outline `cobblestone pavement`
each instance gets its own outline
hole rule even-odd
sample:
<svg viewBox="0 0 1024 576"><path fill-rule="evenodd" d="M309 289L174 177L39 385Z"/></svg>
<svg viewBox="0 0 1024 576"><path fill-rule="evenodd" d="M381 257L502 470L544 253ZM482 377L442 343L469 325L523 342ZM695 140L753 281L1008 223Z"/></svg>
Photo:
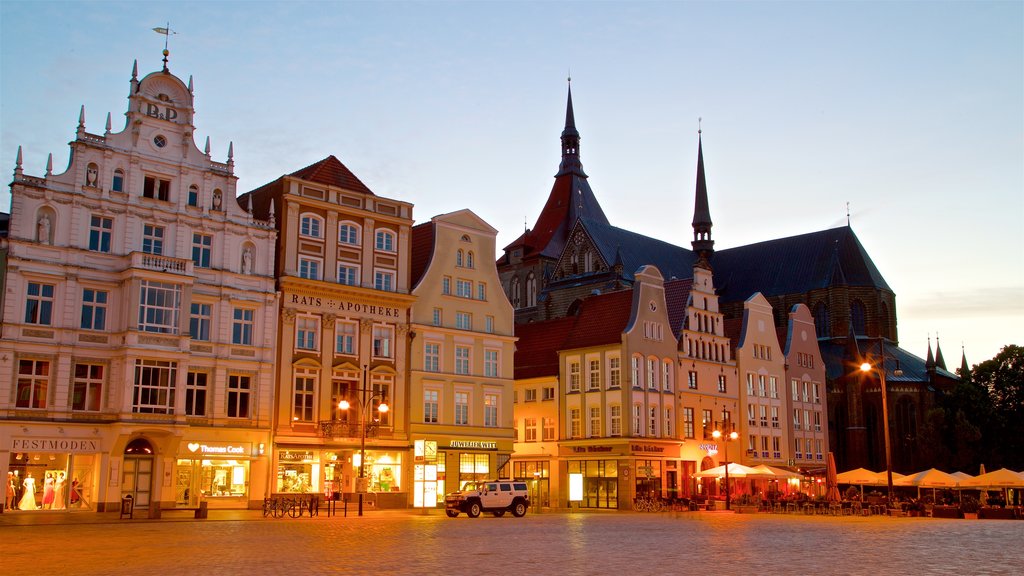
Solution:
<svg viewBox="0 0 1024 576"><path fill-rule="evenodd" d="M118 520L117 514L0 514L0 565L4 574L203 574L274 574L301 575L332 574L476 574L683 574L698 571L716 574L1020 574L1024 561L1024 521L799 516L717 513L531 513L523 518L447 518L439 511L371 511L364 516L266 519L257 511L211 511L208 520L195 520L180 513L165 514L162 520Z"/></svg>

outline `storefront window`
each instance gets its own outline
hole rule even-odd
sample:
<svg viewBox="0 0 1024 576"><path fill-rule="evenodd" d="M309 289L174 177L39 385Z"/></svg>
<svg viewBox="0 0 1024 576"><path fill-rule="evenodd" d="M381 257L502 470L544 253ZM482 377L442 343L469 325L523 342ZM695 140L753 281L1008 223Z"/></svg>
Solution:
<svg viewBox="0 0 1024 576"><path fill-rule="evenodd" d="M191 506L198 503L199 495L204 499L246 498L248 493L249 462L244 460L205 460L179 459L177 463L178 481L176 485L176 503Z"/></svg>
<svg viewBox="0 0 1024 576"><path fill-rule="evenodd" d="M618 486L618 463L614 460L585 460L568 462L568 473L575 473L582 474L584 478L584 500L580 503L581 507L590 508L618 508L617 490Z"/></svg>
<svg viewBox="0 0 1024 576"><path fill-rule="evenodd" d="M5 502L5 510L94 510L95 463L97 456L90 454L73 454L12 452L9 462Z"/></svg>
<svg viewBox="0 0 1024 576"><path fill-rule="evenodd" d="M315 483L319 478L319 461L316 454L311 451L303 451L285 450L279 452L276 485L276 492L308 493L318 491L319 487Z"/></svg>
<svg viewBox="0 0 1024 576"><path fill-rule="evenodd" d="M550 470L548 461L514 461L512 467L514 480L526 481L530 492L531 504L535 506L546 507L550 506Z"/></svg>
<svg viewBox="0 0 1024 576"><path fill-rule="evenodd" d="M472 453L461 453L459 456L460 469L459 470L459 490L463 489L468 482L473 481L484 481L494 479L490 477L490 458L488 454Z"/></svg>

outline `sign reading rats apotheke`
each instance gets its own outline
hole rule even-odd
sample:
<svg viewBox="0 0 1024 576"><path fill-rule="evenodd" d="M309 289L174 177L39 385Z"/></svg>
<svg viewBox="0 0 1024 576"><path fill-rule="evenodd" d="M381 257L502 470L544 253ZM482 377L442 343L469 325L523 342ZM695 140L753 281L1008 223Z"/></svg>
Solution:
<svg viewBox="0 0 1024 576"><path fill-rule="evenodd" d="M327 298L308 296L300 296L296 294L292 294L291 303L306 306L314 306L320 308L325 308L342 312L363 313L394 318L399 318L401 308L378 305L365 304Z"/></svg>

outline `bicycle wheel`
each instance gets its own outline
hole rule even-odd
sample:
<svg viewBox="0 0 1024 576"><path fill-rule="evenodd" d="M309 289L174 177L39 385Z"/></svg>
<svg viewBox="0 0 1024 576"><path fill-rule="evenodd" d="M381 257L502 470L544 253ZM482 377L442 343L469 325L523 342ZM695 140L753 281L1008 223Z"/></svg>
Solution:
<svg viewBox="0 0 1024 576"><path fill-rule="evenodd" d="M266 517L271 514L271 501L269 498L265 498L263 504L262 513L263 511L263 517Z"/></svg>
<svg viewBox="0 0 1024 576"><path fill-rule="evenodd" d="M298 517L301 513L301 509L298 504L294 501L290 500L287 505L287 513L293 518Z"/></svg>
<svg viewBox="0 0 1024 576"><path fill-rule="evenodd" d="M284 502L278 499L273 506L272 512L275 518L281 518L285 515L286 511Z"/></svg>

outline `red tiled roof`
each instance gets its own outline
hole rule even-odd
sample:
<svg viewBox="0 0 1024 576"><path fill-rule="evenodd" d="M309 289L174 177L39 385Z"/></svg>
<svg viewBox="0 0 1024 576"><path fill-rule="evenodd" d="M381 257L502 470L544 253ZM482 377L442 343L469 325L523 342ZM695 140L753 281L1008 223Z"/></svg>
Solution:
<svg viewBox="0 0 1024 576"><path fill-rule="evenodd" d="M374 195L350 170L335 157L331 155L324 159L294 172L289 175L308 181L341 188L370 195Z"/></svg>
<svg viewBox="0 0 1024 576"><path fill-rule="evenodd" d="M555 320L515 325L515 334L517 338L514 367L514 379L522 379L558 375L559 371L559 351L564 348L564 343L569 332L576 320L576 317L564 317Z"/></svg>
<svg viewBox="0 0 1024 576"><path fill-rule="evenodd" d="M434 241L434 226L433 222L426 222L412 228L411 245L411 280L410 284L414 289L425 272L432 258Z"/></svg>
<svg viewBox="0 0 1024 576"><path fill-rule="evenodd" d="M564 345L564 349L571 349L619 343L631 315L633 290L624 290L588 297L583 301L576 317L577 321Z"/></svg>

